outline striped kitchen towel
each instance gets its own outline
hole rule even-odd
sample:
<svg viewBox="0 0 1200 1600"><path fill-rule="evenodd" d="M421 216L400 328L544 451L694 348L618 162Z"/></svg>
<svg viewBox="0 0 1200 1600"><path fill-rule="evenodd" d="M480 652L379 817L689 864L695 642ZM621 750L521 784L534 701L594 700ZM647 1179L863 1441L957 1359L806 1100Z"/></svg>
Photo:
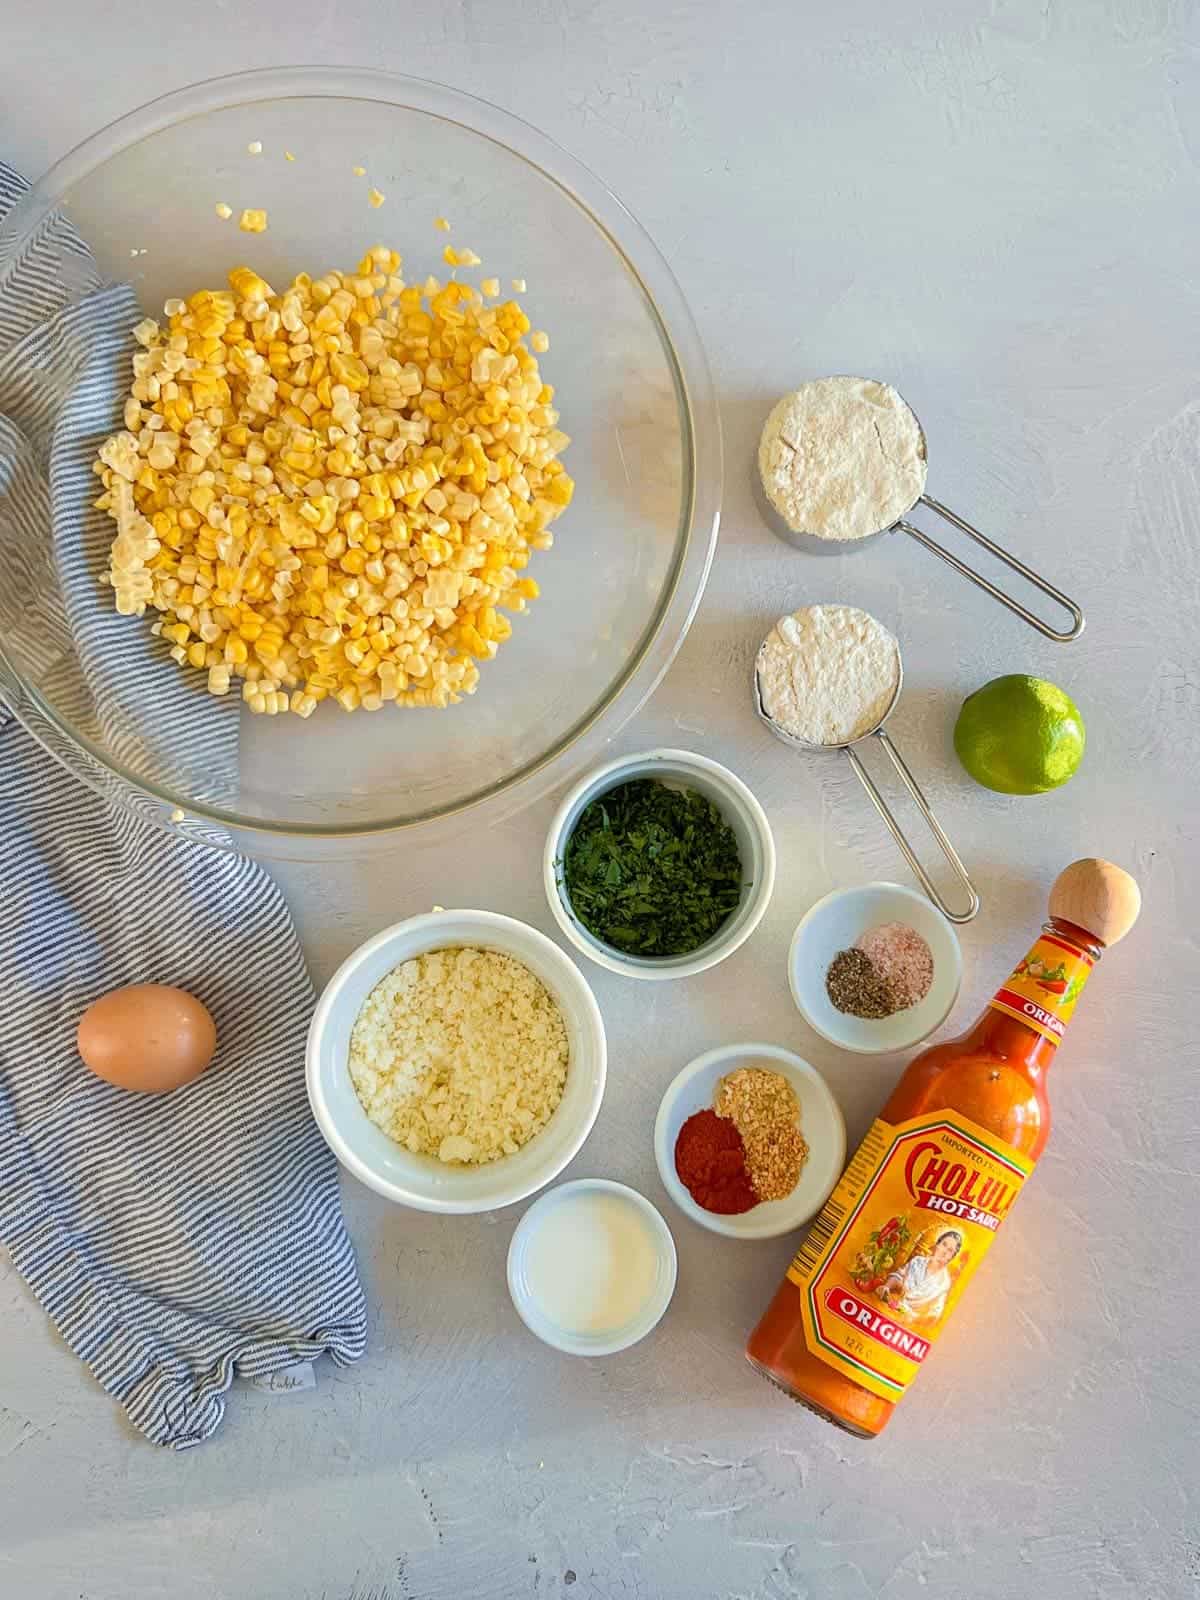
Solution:
<svg viewBox="0 0 1200 1600"><path fill-rule="evenodd" d="M345 1365L364 1351L365 1302L340 1209L337 1167L308 1112L303 1049L313 995L286 905L268 874L245 858L165 835L106 803L51 759L6 705L0 666L0 1243L65 1340L150 1439L179 1449L202 1441L217 1428L234 1375L261 1376L326 1353ZM176 704L178 716L147 730L143 719L183 675L152 659L145 628L120 618L129 645L103 637L115 624L95 583L107 519L93 511L90 461L118 412L136 303L129 287L105 285L66 221L52 215L27 259L0 261L0 640L23 627L21 659L36 659L60 709L136 759L138 739L166 740L156 754L187 764L201 747L214 794L236 783L237 717L209 698ZM212 1067L196 1082L166 1097L124 1093L87 1072L75 1051L75 1027L88 1002L109 989L138 980L172 983L198 994L214 1014L220 1046ZM0 163L0 222L25 189ZM68 252L79 270L47 275L44 266Z"/></svg>

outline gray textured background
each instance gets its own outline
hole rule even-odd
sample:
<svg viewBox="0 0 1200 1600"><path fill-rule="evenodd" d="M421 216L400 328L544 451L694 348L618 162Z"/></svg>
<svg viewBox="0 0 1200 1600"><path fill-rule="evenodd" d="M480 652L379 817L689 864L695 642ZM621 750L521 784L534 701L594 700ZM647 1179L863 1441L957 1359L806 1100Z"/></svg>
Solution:
<svg viewBox="0 0 1200 1600"><path fill-rule="evenodd" d="M906 693L893 727L977 878L986 909L964 937L968 982L951 1027L963 1027L1036 930L1053 873L1078 854L1105 853L1135 870L1147 894L1144 923L1093 979L1053 1077L1058 1131L1030 1190L922 1381L882 1441L859 1445L787 1405L741 1364L740 1343L783 1270L788 1244L724 1245L669 1213L680 1247L679 1293L657 1336L623 1357L591 1364L553 1355L523 1331L504 1292L503 1257L519 1211L471 1220L404 1215L347 1182L346 1207L370 1291L370 1350L355 1371L321 1371L316 1394L278 1399L238 1387L218 1438L181 1458L134 1441L14 1278L0 1271L0 1593L35 1600L319 1600L540 1596L888 1600L1044 1594L1054 1600L1156 1600L1198 1593L1195 1207L1200 1150L1195 1021L1200 668L1197 664L1200 284L1196 272L1200 81L1196 7L1181 0L929 0L924 4L768 0L753 7L615 0L443 0L432 6L211 0L199 8L59 2L57 21L8 0L0 65L0 148L32 175L101 123L155 93L217 71L307 58L370 64L446 79L526 115L594 167L644 221L678 272L705 337L721 395L729 468L721 546L702 612L670 676L615 748L690 742L731 763L756 789L776 826L781 868L773 908L752 942L716 973L680 986L634 986L590 972L611 1032L610 1088L595 1132L571 1170L626 1179L663 1205L649 1134L661 1086L686 1058L718 1042L755 1036L798 1048L825 1069L859 1135L902 1063L842 1057L805 1030L785 991L783 952L797 916L832 885L906 873L844 766L792 759L752 723L745 690L750 654L770 619L805 598L859 602L896 627L905 645ZM898 538L869 554L823 563L788 554L756 522L744 467L768 400L802 377L856 370L893 379L921 413L931 439L931 487L1081 594L1089 633L1071 649L1047 644ZM366 868L283 872L318 981L367 933L436 901L500 908L550 929L536 868L550 801L462 845ZM1044 672L1078 696L1090 745L1081 776L1058 795L1013 801L973 789L956 769L948 734L960 698L998 671Z"/></svg>

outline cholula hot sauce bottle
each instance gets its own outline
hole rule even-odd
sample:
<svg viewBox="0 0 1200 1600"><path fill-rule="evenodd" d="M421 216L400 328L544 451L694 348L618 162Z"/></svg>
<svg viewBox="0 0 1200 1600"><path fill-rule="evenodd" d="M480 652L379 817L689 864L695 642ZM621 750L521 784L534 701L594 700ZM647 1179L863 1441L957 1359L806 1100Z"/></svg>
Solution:
<svg viewBox="0 0 1200 1600"><path fill-rule="evenodd" d="M1048 1140L1051 1119L1044 1081L1082 990L1103 951L1127 934L1141 909L1138 886L1121 868L1094 858L1075 862L1058 877L1049 896L1049 920L1028 954L999 988L975 1027L960 1037L931 1047L912 1060L810 1231L746 1347L749 1361L786 1393L836 1424L864 1438L879 1434L931 1352L968 1282L1002 1226Z"/></svg>

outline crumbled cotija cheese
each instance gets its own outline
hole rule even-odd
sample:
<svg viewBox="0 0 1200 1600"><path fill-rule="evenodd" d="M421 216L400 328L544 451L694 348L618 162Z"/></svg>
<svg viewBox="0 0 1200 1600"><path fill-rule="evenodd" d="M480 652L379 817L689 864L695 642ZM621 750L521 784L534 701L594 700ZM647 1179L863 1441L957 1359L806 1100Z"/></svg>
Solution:
<svg viewBox="0 0 1200 1600"><path fill-rule="evenodd" d="M856 377L839 376L810 381L784 397L773 408L763 429L757 459L766 498L792 531L830 540L857 540L895 525L924 493L927 470L924 439L917 418L897 391L889 385Z"/></svg>
<svg viewBox="0 0 1200 1600"><path fill-rule="evenodd" d="M357 1094L370 1120L412 1153L431 1155L447 1163L483 1164L515 1153L546 1124L562 1097L570 1055L566 1027L557 1004L541 981L518 960L500 952L453 946L424 954L395 967L368 995L350 1035L349 1070Z"/></svg>
<svg viewBox="0 0 1200 1600"><path fill-rule="evenodd" d="M760 647L755 668L763 710L785 733L812 745L840 745L862 737L880 724L890 708L900 683L901 661L898 642L890 632L863 610L839 605L821 605L804 608L778 621Z"/></svg>

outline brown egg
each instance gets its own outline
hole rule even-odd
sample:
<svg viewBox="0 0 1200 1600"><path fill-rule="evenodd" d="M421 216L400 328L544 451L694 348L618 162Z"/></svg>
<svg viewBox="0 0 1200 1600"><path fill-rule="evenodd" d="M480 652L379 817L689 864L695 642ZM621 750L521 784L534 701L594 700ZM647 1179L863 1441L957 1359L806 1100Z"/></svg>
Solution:
<svg viewBox="0 0 1200 1600"><path fill-rule="evenodd" d="M197 1078L208 1066L216 1047L216 1030L211 1014L199 1000L181 989L155 984L139 984L115 990L95 1001L82 1016L77 1033L77 1046L84 1063L99 1077L123 1089L155 1094L169 1092Z"/></svg>

